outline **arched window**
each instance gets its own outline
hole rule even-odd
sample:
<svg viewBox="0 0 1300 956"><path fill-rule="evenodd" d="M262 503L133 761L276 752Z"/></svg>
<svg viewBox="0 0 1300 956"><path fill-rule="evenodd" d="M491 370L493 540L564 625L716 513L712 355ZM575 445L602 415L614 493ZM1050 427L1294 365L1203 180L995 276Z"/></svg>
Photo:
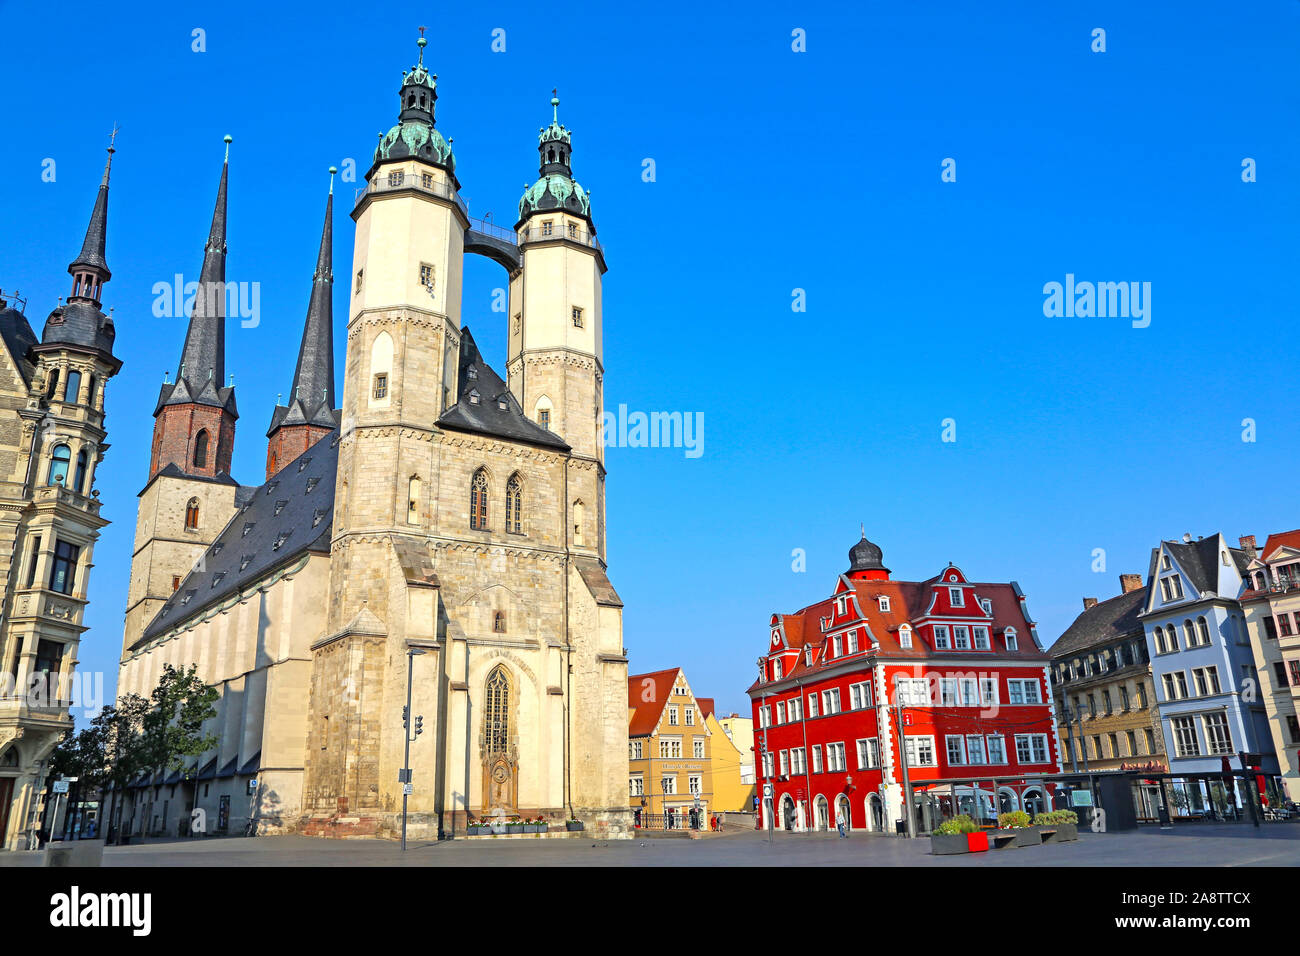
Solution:
<svg viewBox="0 0 1300 956"><path fill-rule="evenodd" d="M1183 625L1184 629L1184 647L1192 647L1196 646L1198 642L1191 620L1185 620Z"/></svg>
<svg viewBox="0 0 1300 956"><path fill-rule="evenodd" d="M76 465L73 486L73 490L78 493L82 493L87 471L87 455L86 451L82 450L77 454Z"/></svg>
<svg viewBox="0 0 1300 956"><path fill-rule="evenodd" d="M0 767L13 768L19 766L19 755L16 746L11 746L0 758Z"/></svg>
<svg viewBox="0 0 1300 956"><path fill-rule="evenodd" d="M488 486L486 472L481 469L474 474L471 485L470 508L470 524L472 530L486 530L488 525Z"/></svg>
<svg viewBox="0 0 1300 956"><path fill-rule="evenodd" d="M197 529L199 525L199 503L197 497L190 499L186 506L185 529Z"/></svg>
<svg viewBox="0 0 1300 956"><path fill-rule="evenodd" d="M490 674L487 680L484 705L485 721L485 749L488 754L507 753L509 742L509 723L510 685L508 675L503 667L498 666Z"/></svg>
<svg viewBox="0 0 1300 956"><path fill-rule="evenodd" d="M546 396L542 396L537 401L535 405L535 417L537 421L543 428L550 429L552 416L552 403Z"/></svg>
<svg viewBox="0 0 1300 956"><path fill-rule="evenodd" d="M66 444L59 444L53 449L48 481L49 485L66 485L68 473L71 458L70 447Z"/></svg>
<svg viewBox="0 0 1300 956"><path fill-rule="evenodd" d="M96 377L92 374L88 378L87 397L86 404L92 408L96 408L96 398L95 391L97 383Z"/></svg>
<svg viewBox="0 0 1300 956"><path fill-rule="evenodd" d="M584 506L581 501L576 501L573 506L573 544L579 546L583 545Z"/></svg>
<svg viewBox="0 0 1300 956"><path fill-rule="evenodd" d="M407 523L412 524L419 524L420 520L421 479L417 476L412 476L408 483Z"/></svg>
<svg viewBox="0 0 1300 956"><path fill-rule="evenodd" d="M1176 630L1174 626L1171 624L1166 627L1167 636L1168 650L1175 651L1179 649Z"/></svg>
<svg viewBox="0 0 1300 956"><path fill-rule="evenodd" d="M521 533L522 505L522 484L518 475L513 475L507 484L505 505L506 525L506 532Z"/></svg>
<svg viewBox="0 0 1300 956"><path fill-rule="evenodd" d="M197 435L195 439L193 458L193 466L198 468L205 467L208 453L208 434L206 430L201 430Z"/></svg>
<svg viewBox="0 0 1300 956"><path fill-rule="evenodd" d="M1207 620L1203 615L1197 619L1196 625L1201 645L1208 645L1211 641Z"/></svg>
<svg viewBox="0 0 1300 956"><path fill-rule="evenodd" d="M60 370L56 368L51 371L47 391L47 398L52 398L59 382L60 374Z"/></svg>
<svg viewBox="0 0 1300 956"><path fill-rule="evenodd" d="M495 611L493 617L493 631L496 633L506 633L506 617L504 611Z"/></svg>
<svg viewBox="0 0 1300 956"><path fill-rule="evenodd" d="M79 401L79 395L81 383L81 373L77 371L69 371L65 387L64 401L69 404L77 404Z"/></svg>

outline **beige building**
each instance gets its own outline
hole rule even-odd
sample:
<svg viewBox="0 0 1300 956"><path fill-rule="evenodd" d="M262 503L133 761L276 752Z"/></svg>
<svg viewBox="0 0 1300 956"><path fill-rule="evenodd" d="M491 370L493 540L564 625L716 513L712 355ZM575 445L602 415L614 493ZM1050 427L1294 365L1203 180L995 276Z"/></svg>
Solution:
<svg viewBox="0 0 1300 956"><path fill-rule="evenodd" d="M0 577L4 588L0 619L0 851L27 848L30 831L38 825L49 755L72 724L69 708L77 697L88 710L94 702L77 691L75 672L94 546L106 521L101 515L94 473L105 452L105 389L121 363L113 356L114 323L101 309L103 285L112 278L105 259L109 174L113 151L111 147L80 254L67 268L73 279L69 297L47 317L39 340L24 315L20 298L0 292Z"/></svg>
<svg viewBox="0 0 1300 956"><path fill-rule="evenodd" d="M621 632L622 604L606 575L605 474L600 428L603 387L601 284L605 263L586 193L571 176L571 132L554 119L539 137L540 179L523 194L514 230L469 219L450 143L434 125L437 80L424 66L421 58L402 80L398 122L380 141L356 203L342 402L334 407L329 207L289 403L272 410L266 484L242 487L227 474L235 420L233 389L224 386L222 315L195 306L177 376L159 395L150 483L142 495L120 681L123 692L150 687L164 663L196 662L205 680L221 689L218 748L185 774L138 783L130 825L167 828L158 801L195 797L219 829L293 830L330 837L396 833L406 796L413 838L462 832L466 822L500 814L582 819L590 831L621 836L630 824L623 695L628 677ZM461 319L463 256L485 254L505 268L509 281L507 383L487 363ZM200 285L225 275L225 171Z"/></svg>
<svg viewBox="0 0 1300 956"><path fill-rule="evenodd" d="M752 758L752 752L742 752L724 728L715 711L713 698L700 698L700 705L710 736L709 750L714 794L713 808L718 811L751 812L755 810L754 798L756 793L752 763L747 766L746 761Z"/></svg>
<svg viewBox="0 0 1300 956"><path fill-rule="evenodd" d="M1300 801L1300 672L1300 530L1270 535L1262 549L1256 552L1254 536L1242 538L1241 544L1251 559L1247 569L1245 589L1240 597L1272 740L1278 758L1281 777L1287 800Z"/></svg>
<svg viewBox="0 0 1300 956"><path fill-rule="evenodd" d="M666 670L631 676L627 678L628 720L627 743L629 758L627 799L640 826L663 828L666 823L677 829L689 827L691 810L697 806L705 822L711 810L716 810L711 746L713 734L707 724L701 702L697 700L683 671L679 667Z"/></svg>
<svg viewBox="0 0 1300 956"><path fill-rule="evenodd" d="M718 721L723 731L741 755L741 783L748 785L754 785L756 781L755 775L753 717L744 717L733 713L728 716L718 716Z"/></svg>

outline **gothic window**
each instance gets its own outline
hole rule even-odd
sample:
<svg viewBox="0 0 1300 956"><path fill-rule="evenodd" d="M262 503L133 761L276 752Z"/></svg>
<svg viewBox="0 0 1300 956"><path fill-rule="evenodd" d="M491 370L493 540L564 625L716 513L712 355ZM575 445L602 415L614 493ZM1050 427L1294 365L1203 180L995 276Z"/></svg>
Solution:
<svg viewBox="0 0 1300 956"><path fill-rule="evenodd" d="M573 507L573 544L577 546L583 545L584 504L580 501L576 501Z"/></svg>
<svg viewBox="0 0 1300 956"><path fill-rule="evenodd" d="M493 617L493 629L494 633L506 633L506 620L505 613L501 611L495 611Z"/></svg>
<svg viewBox="0 0 1300 956"><path fill-rule="evenodd" d="M73 490L82 494L85 481L87 468L87 452L83 450L78 453L76 461L76 467L73 485Z"/></svg>
<svg viewBox="0 0 1300 956"><path fill-rule="evenodd" d="M409 479L408 490L407 523L412 524L418 524L420 520L419 507L421 492L421 480L418 476L414 476Z"/></svg>
<svg viewBox="0 0 1300 956"><path fill-rule="evenodd" d="M539 424L545 429L550 430L551 424L552 405L550 400L545 396L541 396L535 404L535 417Z"/></svg>
<svg viewBox="0 0 1300 956"><path fill-rule="evenodd" d="M506 531L518 534L521 533L522 491L522 484L518 475L513 475L508 483L506 490Z"/></svg>
<svg viewBox="0 0 1300 956"><path fill-rule="evenodd" d="M199 525L199 505L197 497L190 499L186 506L185 525L185 529L197 529Z"/></svg>
<svg viewBox="0 0 1300 956"><path fill-rule="evenodd" d="M486 530L488 525L488 484L485 471L481 469L474 474L471 485L470 508L470 525L472 530Z"/></svg>
<svg viewBox="0 0 1300 956"><path fill-rule="evenodd" d="M206 430L201 430L197 435L195 439L193 458L193 466L197 468L206 467L208 450L208 434Z"/></svg>
<svg viewBox="0 0 1300 956"><path fill-rule="evenodd" d="M71 458L70 447L66 444L59 444L53 449L48 481L49 485L66 485L68 473Z"/></svg>
<svg viewBox="0 0 1300 956"><path fill-rule="evenodd" d="M508 677L503 667L499 666L492 671L487 680L484 709L485 713L485 748L488 754L506 753L508 749L509 735L510 686Z"/></svg>
<svg viewBox="0 0 1300 956"><path fill-rule="evenodd" d="M68 375L65 387L65 394L64 401L69 404L78 404L79 396L81 381L81 373L76 371L70 371Z"/></svg>

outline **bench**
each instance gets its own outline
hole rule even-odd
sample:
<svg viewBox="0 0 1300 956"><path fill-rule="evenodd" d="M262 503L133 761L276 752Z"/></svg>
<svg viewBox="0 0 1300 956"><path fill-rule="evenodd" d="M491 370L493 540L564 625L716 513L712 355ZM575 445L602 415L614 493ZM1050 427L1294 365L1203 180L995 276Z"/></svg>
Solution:
<svg viewBox="0 0 1300 956"><path fill-rule="evenodd" d="M990 844L993 849L1002 849L1016 846L1016 834L995 830L990 832Z"/></svg>

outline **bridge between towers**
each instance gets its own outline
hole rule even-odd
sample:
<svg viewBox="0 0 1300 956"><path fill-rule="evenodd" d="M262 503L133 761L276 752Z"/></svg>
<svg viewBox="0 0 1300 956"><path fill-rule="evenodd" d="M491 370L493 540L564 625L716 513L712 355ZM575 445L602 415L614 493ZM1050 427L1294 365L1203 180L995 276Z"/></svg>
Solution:
<svg viewBox="0 0 1300 956"><path fill-rule="evenodd" d="M480 255L493 260L505 268L510 275L514 275L521 267L521 258L515 231L501 227L484 220L470 218L464 237L464 253Z"/></svg>

